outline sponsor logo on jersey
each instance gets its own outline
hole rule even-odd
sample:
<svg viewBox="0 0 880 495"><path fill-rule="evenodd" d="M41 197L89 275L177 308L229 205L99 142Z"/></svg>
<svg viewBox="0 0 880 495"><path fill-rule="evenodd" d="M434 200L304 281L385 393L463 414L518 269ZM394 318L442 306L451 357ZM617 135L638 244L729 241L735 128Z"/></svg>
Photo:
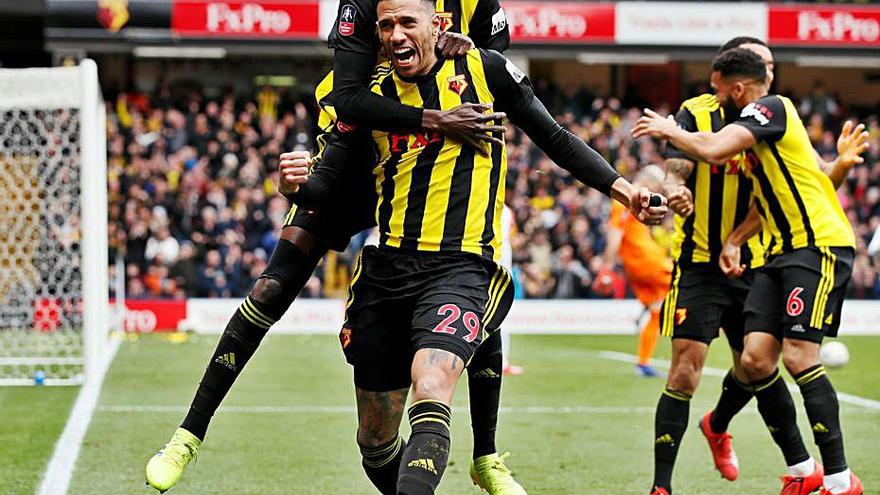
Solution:
<svg viewBox="0 0 880 495"><path fill-rule="evenodd" d="M460 96L463 95L464 91L469 87L469 83L468 83L464 74L453 76L447 79L449 89L454 92Z"/></svg>
<svg viewBox="0 0 880 495"><path fill-rule="evenodd" d="M351 5L344 5L340 13L337 31L341 36L349 36L354 33L355 26L356 12L355 8Z"/></svg>
<svg viewBox="0 0 880 495"><path fill-rule="evenodd" d="M773 116L773 112L765 106L754 102L746 106L742 111L740 117L743 118L751 117L758 121L760 125L768 125Z"/></svg>
<svg viewBox="0 0 880 495"><path fill-rule="evenodd" d="M337 129L342 133L348 133L353 131L356 129L356 125L352 124L347 124L341 121L337 121L336 124Z"/></svg>
<svg viewBox="0 0 880 495"><path fill-rule="evenodd" d="M492 17L492 24L491 35L495 36L494 35L502 31L507 25L507 19L505 13L503 9L499 9Z"/></svg>
<svg viewBox="0 0 880 495"><path fill-rule="evenodd" d="M413 133L407 132L402 132L398 133L392 132L388 135L390 145L389 149L391 153L402 153L408 150L413 150L423 148L431 144L438 143L443 140L443 136L437 131L432 131L425 130ZM414 138L412 144L410 144L410 136Z"/></svg>

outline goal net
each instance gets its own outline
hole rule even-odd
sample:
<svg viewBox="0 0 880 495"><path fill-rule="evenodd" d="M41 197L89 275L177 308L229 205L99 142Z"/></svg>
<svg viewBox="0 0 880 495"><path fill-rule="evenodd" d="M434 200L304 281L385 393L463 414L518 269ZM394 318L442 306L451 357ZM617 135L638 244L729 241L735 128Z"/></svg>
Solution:
<svg viewBox="0 0 880 495"><path fill-rule="evenodd" d="M86 60L76 67L0 70L0 385L48 384L78 384L100 372L109 327L107 239L107 202L105 114L94 61Z"/></svg>

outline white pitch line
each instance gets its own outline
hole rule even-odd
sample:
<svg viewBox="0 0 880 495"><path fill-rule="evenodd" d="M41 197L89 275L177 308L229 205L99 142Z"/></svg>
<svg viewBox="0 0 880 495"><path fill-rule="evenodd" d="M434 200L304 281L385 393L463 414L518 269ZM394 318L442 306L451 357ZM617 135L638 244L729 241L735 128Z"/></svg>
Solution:
<svg viewBox="0 0 880 495"><path fill-rule="evenodd" d="M655 413L655 406L503 406L498 410L502 414L562 415L566 414L579 415L589 415L610 414L617 415L628 414L632 415L651 414ZM229 406L220 408L217 414L342 414L351 415L356 414L356 408L352 406ZM100 413L165 413L184 414L189 408L183 406L141 405L105 405L97 407L96 411ZM848 414L859 413L876 414L880 412L872 409L848 409ZM742 410L748 414L757 414L757 408L752 407ZM454 408L467 408L468 404L455 404Z"/></svg>
<svg viewBox="0 0 880 495"><path fill-rule="evenodd" d="M38 491L38 495L66 495L69 485L82 444L100 395L104 376L117 351L120 344L119 340L114 339L109 342L108 352L105 356L106 361L102 365L102 371L99 379L86 382L81 388L67 421L64 429L56 445L52 456L48 464Z"/></svg>
<svg viewBox="0 0 880 495"><path fill-rule="evenodd" d="M880 411L880 401L869 399L846 393L837 392L838 400L841 402L850 404L873 410ZM637 357L630 354L613 351L600 351L595 354L601 358L611 360L632 363L637 363ZM703 373L705 375L722 378L727 375L728 370L704 366ZM667 370L670 368L671 362L663 359L652 359L652 364ZM799 387L793 384L788 384L789 390L796 393L800 392Z"/></svg>
<svg viewBox="0 0 880 495"><path fill-rule="evenodd" d="M623 406L518 406L514 407L500 407L499 412L506 414L648 414L654 412L655 406L637 406L633 407ZM304 405L302 406L223 406L218 410L218 414L230 413L235 414L321 414L327 413L334 414L355 414L357 409L353 406L320 406ZM185 413L189 408L182 406L143 405L102 405L97 407L97 412L120 413ZM466 408L468 404L454 404L455 408Z"/></svg>

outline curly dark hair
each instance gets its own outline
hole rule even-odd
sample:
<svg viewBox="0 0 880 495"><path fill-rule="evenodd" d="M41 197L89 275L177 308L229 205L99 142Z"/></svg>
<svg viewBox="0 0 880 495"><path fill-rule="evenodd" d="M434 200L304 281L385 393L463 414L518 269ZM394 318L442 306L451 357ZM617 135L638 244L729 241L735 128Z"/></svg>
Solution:
<svg viewBox="0 0 880 495"><path fill-rule="evenodd" d="M765 63L759 55L749 50L741 48L734 48L723 52L716 56L712 64L712 71L718 71L724 77L738 76L760 80L765 80L767 76Z"/></svg>

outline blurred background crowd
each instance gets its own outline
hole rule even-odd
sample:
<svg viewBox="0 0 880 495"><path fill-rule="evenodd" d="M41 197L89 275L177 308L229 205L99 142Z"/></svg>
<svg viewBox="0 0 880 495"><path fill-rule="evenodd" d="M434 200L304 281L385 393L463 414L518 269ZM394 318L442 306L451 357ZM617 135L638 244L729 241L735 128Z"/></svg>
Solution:
<svg viewBox="0 0 880 495"><path fill-rule="evenodd" d="M123 93L108 103L108 154L111 259L124 258L128 298L243 297L263 270L275 244L290 204L275 191L279 153L292 150L314 150L315 109L308 94L297 98L266 86L250 97L232 94L218 99L206 99L198 89L173 97L166 86L152 95ZM511 126L507 134L509 165L506 202L514 212L516 227L512 240L517 288L520 298L552 298L626 297L628 291L621 271L614 272L610 291L593 292L594 277L602 271L609 198L576 183L568 173L556 166L520 132ZM640 114L641 102L598 96L585 87L559 87L549 80L536 80L536 91L561 123L596 149L623 175L631 178L642 165L662 164L662 144L649 139L633 140L629 132ZM861 116L871 135L871 148L865 164L856 167L838 195L854 227L858 244L850 297L880 298L880 282L875 268L880 262L880 210L880 124L876 115ZM810 93L795 96L816 149L829 160L836 156L836 133L844 119L851 118L846 105L817 82ZM301 297L331 297L343 295L353 254L362 246L366 235L356 237L345 253L330 253L305 288ZM669 234L655 228L655 237L668 244ZM676 109L671 104L657 109L666 115Z"/></svg>

